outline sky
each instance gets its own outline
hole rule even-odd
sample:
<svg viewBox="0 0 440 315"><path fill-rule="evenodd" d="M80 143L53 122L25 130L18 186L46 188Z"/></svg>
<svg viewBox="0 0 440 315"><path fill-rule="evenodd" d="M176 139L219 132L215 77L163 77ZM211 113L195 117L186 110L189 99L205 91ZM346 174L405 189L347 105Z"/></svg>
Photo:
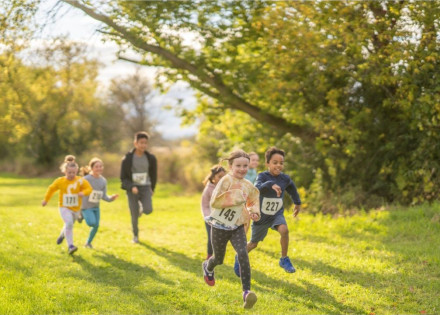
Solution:
<svg viewBox="0 0 440 315"><path fill-rule="evenodd" d="M124 77L134 73L139 66L126 61L118 60L116 56L117 48L115 43L102 41L102 35L96 31L99 27L100 23L89 17L81 11L62 3L57 12L55 22L48 18L48 12L57 5L57 0L45 0L42 5L37 16L38 22L45 25L39 40L34 41L37 43L58 36L63 35L72 40L77 42L81 42L88 46L92 57L98 58L103 64L98 77L103 86L108 86L111 79L119 77ZM159 94L153 98L151 106L157 109L153 115L153 119L158 122L156 129L165 139L174 139L193 135L197 133L197 126L181 127L181 119L175 115L173 110L164 109L165 106L177 104L178 99L183 99L182 105L186 108L194 108L196 105L196 100L192 91L185 82L178 82L172 86L167 94ZM154 83L155 67L148 67L142 66L140 72Z"/></svg>

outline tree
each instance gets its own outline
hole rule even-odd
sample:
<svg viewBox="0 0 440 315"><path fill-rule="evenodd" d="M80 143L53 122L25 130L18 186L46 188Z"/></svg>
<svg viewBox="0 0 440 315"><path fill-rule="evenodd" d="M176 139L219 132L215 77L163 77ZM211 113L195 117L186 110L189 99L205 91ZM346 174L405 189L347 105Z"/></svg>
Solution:
<svg viewBox="0 0 440 315"><path fill-rule="evenodd" d="M309 169L308 174L318 173L327 196L334 196L333 203L341 202L358 206L370 200L377 202L398 200L408 203L437 198L440 190L438 144L439 112L439 33L440 3L434 2L380 1L361 2L205 1L178 2L170 1L137 2L115 1L110 4L90 6L86 1L66 1L69 5L79 8L92 17L104 23L103 33L122 45L128 46L139 53L140 59L131 61L161 67L169 80L185 80L213 101L200 103L207 123L213 116L208 111L228 114L227 109L243 111L263 126L254 137L269 137L276 131L283 136L276 142L283 143L292 136L301 141L294 146L303 153L301 164ZM251 134L252 128L244 128L238 138L247 139ZM355 197L350 197L353 190L357 192ZM239 122L235 120L234 127L238 128Z"/></svg>
<svg viewBox="0 0 440 315"><path fill-rule="evenodd" d="M127 130L130 137L138 131L143 130L150 132L154 130L155 122L151 117L152 113L152 100L155 95L153 88L148 79L142 75L138 68L135 73L126 77L113 79L111 82L109 90L110 90L109 102L115 106L119 106L122 111L122 116Z"/></svg>

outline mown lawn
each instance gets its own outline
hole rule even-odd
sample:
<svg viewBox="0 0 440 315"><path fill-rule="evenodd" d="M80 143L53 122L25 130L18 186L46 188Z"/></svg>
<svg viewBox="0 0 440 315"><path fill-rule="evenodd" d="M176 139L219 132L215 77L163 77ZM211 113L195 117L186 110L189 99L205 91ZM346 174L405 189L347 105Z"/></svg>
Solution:
<svg viewBox="0 0 440 315"><path fill-rule="evenodd" d="M0 314L243 314L431 314L440 313L440 204L365 213L350 217L334 219L326 216L313 216L302 213L297 221L288 216L291 243L289 254L297 270L296 274L287 274L278 265L280 248L278 233L271 231L265 241L250 254L252 273L252 287L259 299L253 310L243 310L240 283L233 271L234 252L229 244L224 265L216 267L216 286L208 287L203 281L201 263L205 256L205 231L199 208L199 195L183 196L175 186L159 185L154 197L154 213L140 218L140 245L131 244L130 219L125 195L117 180L110 180L109 193L120 193L120 198L114 202L101 204L101 226L94 242L94 249L83 248L89 229L85 224L74 224L74 243L81 248L71 258L67 253L65 243L57 246L55 242L62 225L57 206L57 196L54 196L47 207L41 207L40 202L51 179L29 179L3 174L0 178Z"/></svg>

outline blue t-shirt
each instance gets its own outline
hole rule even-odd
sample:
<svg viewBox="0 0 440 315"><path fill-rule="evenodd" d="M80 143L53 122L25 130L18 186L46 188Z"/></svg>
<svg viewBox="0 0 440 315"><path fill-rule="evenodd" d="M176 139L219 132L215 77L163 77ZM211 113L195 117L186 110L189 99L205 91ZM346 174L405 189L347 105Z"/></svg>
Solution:
<svg viewBox="0 0 440 315"><path fill-rule="evenodd" d="M266 172L259 173L256 180L255 187L259 189L260 193L260 209L261 219L253 224L260 225L273 222L275 217L284 215L284 207L282 202L285 191L290 195L295 205L300 205L301 201L295 184L287 174L281 173L280 175L276 176L271 175L269 171L264 171ZM275 184L281 187L282 193L280 197L277 197L276 191L271 187Z"/></svg>
<svg viewBox="0 0 440 315"><path fill-rule="evenodd" d="M248 180L249 180L253 185L255 181L257 176L257 170L254 168L249 168L247 172L247 173L244 178Z"/></svg>

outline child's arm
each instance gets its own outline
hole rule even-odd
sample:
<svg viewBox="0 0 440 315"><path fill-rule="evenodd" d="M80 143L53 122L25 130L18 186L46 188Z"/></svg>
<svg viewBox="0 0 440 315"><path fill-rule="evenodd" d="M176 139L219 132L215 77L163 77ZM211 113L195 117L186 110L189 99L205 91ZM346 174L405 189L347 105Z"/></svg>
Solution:
<svg viewBox="0 0 440 315"><path fill-rule="evenodd" d="M255 187L262 193L266 193L273 189L272 187L275 183L275 181L271 180L270 179L266 174L262 173L260 173L257 178L255 183Z"/></svg>
<svg viewBox="0 0 440 315"><path fill-rule="evenodd" d="M299 213L301 209L301 200L296 187L295 183L289 178L290 182L287 186L286 189L287 192L291 197L295 205L294 207L293 216L296 217Z"/></svg>
<svg viewBox="0 0 440 315"><path fill-rule="evenodd" d="M260 193L258 189L252 186L248 197L246 201L246 207L249 212L250 216L250 217L253 221L257 221L261 218L260 211L260 206L259 199Z"/></svg>
<svg viewBox="0 0 440 315"><path fill-rule="evenodd" d="M120 195L116 194L112 195L113 196L108 196L107 193L107 181L104 177L103 179L104 183L103 195L102 199L108 202L111 202L115 200Z"/></svg>
<svg viewBox="0 0 440 315"><path fill-rule="evenodd" d="M42 201L42 206L46 206L53 195L58 189L59 191L59 179L56 179L48 188L45 195L44 199Z"/></svg>
<svg viewBox="0 0 440 315"><path fill-rule="evenodd" d="M78 196L82 196L81 197L90 195L93 189L89 182L86 179L82 178L79 180L80 184L80 191L78 194Z"/></svg>
<svg viewBox="0 0 440 315"><path fill-rule="evenodd" d="M204 189L202 194L201 203L201 207L203 216L205 217L209 216L211 211L210 206L210 202L213 191L210 189L209 188L208 184Z"/></svg>

